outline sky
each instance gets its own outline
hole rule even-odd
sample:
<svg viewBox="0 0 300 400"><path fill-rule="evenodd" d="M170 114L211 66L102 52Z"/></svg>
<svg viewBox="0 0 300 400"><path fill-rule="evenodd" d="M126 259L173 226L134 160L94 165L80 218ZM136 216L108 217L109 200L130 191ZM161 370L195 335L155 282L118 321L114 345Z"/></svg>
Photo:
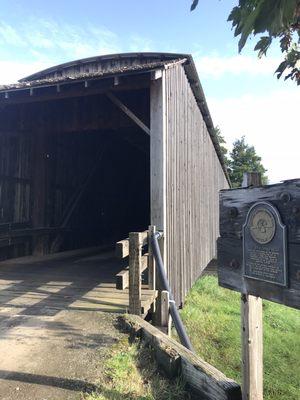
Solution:
<svg viewBox="0 0 300 400"><path fill-rule="evenodd" d="M271 184L286 179L300 178L299 154L300 150L300 88L293 82L279 80L274 76L274 72L281 59L281 54L275 44L267 57L259 60L253 49L256 42L254 38L239 56L237 48L237 40L233 35L230 24L226 20L230 11L237 1L227 0L201 0L198 7L193 13L189 12L191 0L94 0L84 1L54 0L50 1L30 0L0 0L0 84L12 83L25 76L51 66L80 58L111 53L153 51L189 53L193 56L215 126L219 126L230 150L234 141L244 135L248 143L254 146L261 157Z"/></svg>

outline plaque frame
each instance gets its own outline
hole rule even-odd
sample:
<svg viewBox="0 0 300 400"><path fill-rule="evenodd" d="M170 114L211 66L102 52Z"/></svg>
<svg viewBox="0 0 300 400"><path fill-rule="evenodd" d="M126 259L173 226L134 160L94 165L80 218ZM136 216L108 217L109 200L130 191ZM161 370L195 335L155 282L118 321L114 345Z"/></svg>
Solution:
<svg viewBox="0 0 300 400"><path fill-rule="evenodd" d="M282 221L281 216L276 207L272 206L274 205L269 202L265 201L258 201L252 205L248 211L245 222L242 227L243 237L243 274L244 278L251 279L263 282L267 282L277 286L286 287L288 286L287 255L287 232L286 225L284 225ZM246 274L245 251L245 231L248 225L251 216L254 209L260 207L273 215L276 223L275 232L271 241L276 237L277 225L279 225L282 230L282 234L283 264L283 283L249 275ZM259 244L260 246L264 246L264 244ZM253 242L254 240L253 236L252 238Z"/></svg>

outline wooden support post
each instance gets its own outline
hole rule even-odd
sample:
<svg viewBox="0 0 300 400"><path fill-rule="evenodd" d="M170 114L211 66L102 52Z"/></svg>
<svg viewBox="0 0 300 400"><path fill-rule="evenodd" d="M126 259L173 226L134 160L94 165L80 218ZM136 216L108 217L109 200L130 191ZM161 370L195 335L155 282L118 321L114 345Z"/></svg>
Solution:
<svg viewBox="0 0 300 400"><path fill-rule="evenodd" d="M249 295L242 295L241 303L242 323L242 338L243 360L243 384L242 386L243 400L263 400L263 331L262 308L262 298Z"/></svg>
<svg viewBox="0 0 300 400"><path fill-rule="evenodd" d="M129 313L141 316L141 272L142 250L142 244L143 242L142 237L142 233L136 232L131 232L129 235Z"/></svg>
<svg viewBox="0 0 300 400"><path fill-rule="evenodd" d="M160 318L161 322L161 326L164 333L165 333L170 337L171 337L171 333L172 321L170 313L169 300L170 300L169 296L169 292L165 290L163 290L162 292L161 290L160 302L161 306L160 310L161 314Z"/></svg>
<svg viewBox="0 0 300 400"><path fill-rule="evenodd" d="M243 377L242 390L242 396L243 400L263 400L263 329L262 306L262 300L261 298L246 294L242 294L241 299L241 317L242 349ZM243 187L254 186L261 186L261 177L259 173L245 173L243 181Z"/></svg>
<svg viewBox="0 0 300 400"><path fill-rule="evenodd" d="M166 110L165 87L165 76L163 72L163 78L151 81L150 92L150 120L151 129L150 142L151 174L150 178L151 192L151 224L155 225L158 230L162 230L166 234L166 168ZM163 258L166 256L163 253Z"/></svg>
<svg viewBox="0 0 300 400"><path fill-rule="evenodd" d="M165 290L161 291L161 321L162 327L168 327L169 319L169 292Z"/></svg>
<svg viewBox="0 0 300 400"><path fill-rule="evenodd" d="M164 232L164 237L159 242L162 257L165 268L167 268L168 262L167 258L166 243L165 237L167 237L167 214L166 210L167 204L167 170L166 161L167 125L166 94L165 71L162 71L162 76L158 79L152 80L150 86L150 124L151 128L150 141L150 155L151 161L150 165L151 169L150 175L151 199L150 197L151 217L151 224L156 226L156 229ZM161 296L158 295L156 303L156 311L154 315L154 324L161 327L160 314L160 300ZM156 285L156 289L160 292L162 288L157 276Z"/></svg>

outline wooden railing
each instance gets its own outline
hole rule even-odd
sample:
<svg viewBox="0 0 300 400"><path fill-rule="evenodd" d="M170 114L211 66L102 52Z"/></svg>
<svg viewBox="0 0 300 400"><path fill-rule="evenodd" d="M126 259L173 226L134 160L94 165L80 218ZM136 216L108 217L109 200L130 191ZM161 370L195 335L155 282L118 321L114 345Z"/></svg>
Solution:
<svg viewBox="0 0 300 400"><path fill-rule="evenodd" d="M116 289L123 290L129 288L129 313L137 315L141 315L142 311L142 273L148 268L148 287L151 291L156 289L155 263L153 257L149 238L155 231L155 227L150 225L149 230L142 232L131 232L128 239L123 240L116 243L116 256L119 258L123 258L128 257L129 265L123 270L116 275Z"/></svg>

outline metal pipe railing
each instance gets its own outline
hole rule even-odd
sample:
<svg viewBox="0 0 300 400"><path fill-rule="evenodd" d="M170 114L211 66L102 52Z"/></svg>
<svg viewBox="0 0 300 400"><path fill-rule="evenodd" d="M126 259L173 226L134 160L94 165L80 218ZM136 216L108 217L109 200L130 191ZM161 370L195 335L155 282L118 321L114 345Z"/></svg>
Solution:
<svg viewBox="0 0 300 400"><path fill-rule="evenodd" d="M194 352L194 350L185 328L182 321L172 294L168 280L163 263L160 250L158 241L163 235L159 232L155 232L151 237L151 243L153 255L155 259L156 263L161 286L163 290L169 291L169 306L170 312L174 325L179 337L181 343L188 349Z"/></svg>

